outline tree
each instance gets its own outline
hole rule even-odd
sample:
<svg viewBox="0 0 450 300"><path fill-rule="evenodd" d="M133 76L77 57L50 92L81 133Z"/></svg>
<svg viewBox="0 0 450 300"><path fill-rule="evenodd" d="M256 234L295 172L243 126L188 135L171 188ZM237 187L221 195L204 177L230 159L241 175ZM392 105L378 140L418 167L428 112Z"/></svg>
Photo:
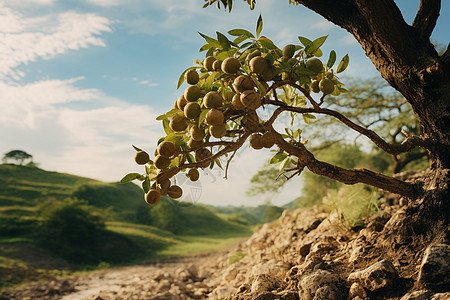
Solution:
<svg viewBox="0 0 450 300"><path fill-rule="evenodd" d="M5 154L4 155L2 159L5 164L8 160L13 160L18 162L19 165L23 165L24 161L30 159L28 160L32 161L32 155L29 154L24 151L20 150L12 150Z"/></svg>
<svg viewBox="0 0 450 300"><path fill-rule="evenodd" d="M323 106L329 94L337 95L345 90L336 75L343 71L348 64L348 55L343 58L336 69L332 69L336 58L335 52L331 51L325 64L317 58L321 56L320 47L327 37L310 40L299 36L302 45L288 45L281 50L268 39L260 36L262 19L258 19L256 37L245 30L237 29L227 32L235 38L231 41L224 35L217 32L217 40L202 34L207 43L199 50L207 51L205 60L184 72L179 84L185 80L190 85L176 102L175 109L160 117L167 134L159 143L154 163L149 159L145 174L129 173L123 181L138 179L143 181L144 191L154 190L165 193L163 182L183 170L220 164L219 158L229 154L225 168L225 178L231 160L236 152L249 137L252 147L258 149L276 144L279 150L271 161L281 163L281 169L289 178L306 168L313 173L331 178L346 184L364 183L402 196L412 200L408 213L411 218L407 229L417 233L426 233L436 224L448 229L450 147L449 126L450 116L449 97L450 47L440 56L429 39L440 13L440 0L422 0L414 22L410 25L405 22L400 11L393 0L372 1L358 0L299 0L292 3L303 5L350 32L362 46L367 55L385 80L405 97L413 109L423 129L422 133L405 137L401 144L388 142L373 130L357 124L340 112ZM288 112L294 119L301 115L307 123L315 115L328 115L338 120L354 131L366 137L382 150L392 155L400 155L418 147L427 151L431 161L430 172L424 180L414 183L400 180L366 169L350 169L337 166L317 159L301 138L301 131L285 128L286 133L280 133L279 126L276 122L279 116ZM231 10L232 0L207 0L205 6L220 2ZM266 121L258 116L262 105L270 114ZM248 0L249 4L254 7L255 1ZM199 74L191 70L201 70ZM203 108L200 100L203 96Z"/></svg>

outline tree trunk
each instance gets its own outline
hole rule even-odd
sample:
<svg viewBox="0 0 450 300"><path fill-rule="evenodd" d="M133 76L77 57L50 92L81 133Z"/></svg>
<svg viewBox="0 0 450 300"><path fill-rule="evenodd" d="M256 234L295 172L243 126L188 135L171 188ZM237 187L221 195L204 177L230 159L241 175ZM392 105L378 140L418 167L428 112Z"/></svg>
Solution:
<svg viewBox="0 0 450 300"><path fill-rule="evenodd" d="M404 227L410 233L431 232L436 225L441 229L449 227L449 204L450 142L450 48L440 57L430 41L430 37L439 15L440 7L440 0L422 0L419 10L412 25L408 25L404 20L400 11L393 0L380 0L376 1L366 0L298 0L298 2L318 13L330 21L350 32L359 42L372 62L383 77L409 101L418 117L419 121L423 128L423 137L426 141L426 149L431 160L431 170L423 182L421 192L418 197L417 201L412 201L408 210L408 220L410 225Z"/></svg>

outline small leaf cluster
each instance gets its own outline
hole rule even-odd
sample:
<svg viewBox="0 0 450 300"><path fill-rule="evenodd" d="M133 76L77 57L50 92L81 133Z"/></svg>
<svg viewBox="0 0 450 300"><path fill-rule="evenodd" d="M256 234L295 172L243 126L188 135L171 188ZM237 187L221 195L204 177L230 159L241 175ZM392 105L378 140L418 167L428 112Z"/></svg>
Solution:
<svg viewBox="0 0 450 300"><path fill-rule="evenodd" d="M290 44L280 49L269 39L261 35L263 24L261 15L257 21L256 36L245 29L235 29L228 31L228 36L217 31L215 38L199 33L207 43L200 48L200 52L205 52L204 59L196 59L193 66L186 69L181 75L178 81L178 89L186 83L184 91L174 102L173 109L156 118L161 121L166 135L158 141L154 160L144 151L136 147L136 163L145 165L146 174L131 173L125 176L121 181L142 180L147 202L157 204L160 195L181 196L181 194L172 192L170 179L179 172L185 172L190 179L198 179L198 168L222 167L221 157L228 157L227 169L230 160L248 137L251 147L255 149L272 148L277 142L274 134L264 121L260 119L257 112L261 107L270 105L274 101L288 106L305 107L308 101L319 106L312 98L311 93L321 93L321 103L327 94L337 95L346 90L335 75L345 70L348 64L348 56L343 57L335 73L332 68L336 60L336 53L332 50L326 65L320 60L322 53L320 48L328 36L320 37L314 40L299 36L300 45ZM279 150L272 160L273 163L280 163L280 171L295 164L295 160ZM290 129L286 129L286 134L281 137L300 143L300 129L294 132ZM304 113L303 119L307 124L315 116ZM297 113L291 113L293 121ZM164 153L163 148L172 149Z"/></svg>

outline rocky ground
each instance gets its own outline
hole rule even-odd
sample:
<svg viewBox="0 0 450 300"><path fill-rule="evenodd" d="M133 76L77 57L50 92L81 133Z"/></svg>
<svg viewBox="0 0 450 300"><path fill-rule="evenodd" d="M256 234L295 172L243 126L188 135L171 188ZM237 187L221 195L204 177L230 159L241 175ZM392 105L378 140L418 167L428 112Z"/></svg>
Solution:
<svg viewBox="0 0 450 300"><path fill-rule="evenodd" d="M404 215L404 208L398 204L385 207L383 212L367 220L365 226L353 229L343 225L337 215L328 213L317 207L308 209L286 210L277 222L259 227L251 238L223 251L194 256L169 259L150 264L99 271L82 276L62 278L12 290L0 291L0 299L159 299L298 299L303 300L358 299L399 299L403 300L440 299L450 299L450 245L439 243L409 245L410 241L402 239L393 239L388 246L384 240L380 240L381 233L396 225Z"/></svg>

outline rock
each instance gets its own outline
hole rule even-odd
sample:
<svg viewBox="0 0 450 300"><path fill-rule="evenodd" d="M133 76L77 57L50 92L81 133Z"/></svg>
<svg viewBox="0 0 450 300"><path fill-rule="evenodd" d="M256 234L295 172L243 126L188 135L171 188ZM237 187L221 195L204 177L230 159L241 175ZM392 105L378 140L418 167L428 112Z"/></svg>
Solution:
<svg viewBox="0 0 450 300"><path fill-rule="evenodd" d="M261 294L259 293L270 291L274 289L279 285L280 281L274 277L270 275L267 274L257 275L253 282L251 288L251 293L256 294Z"/></svg>
<svg viewBox="0 0 450 300"><path fill-rule="evenodd" d="M341 279L336 275L329 272L325 270L317 270L310 274L311 275L304 276L298 285L300 299L307 300L344 299L343 293L339 290L343 288L343 283ZM328 298L333 297L335 298Z"/></svg>
<svg viewBox="0 0 450 300"><path fill-rule="evenodd" d="M388 288L394 286L398 279L398 272L390 261L385 259L372 265L365 269L351 273L347 279L350 284L357 282L366 289L370 291L375 291L384 288Z"/></svg>
<svg viewBox="0 0 450 300"><path fill-rule="evenodd" d="M234 289L231 287L217 287L217 288L213 290L209 296L209 299L224 299L230 296L232 293Z"/></svg>
<svg viewBox="0 0 450 300"><path fill-rule="evenodd" d="M368 297L367 296L367 294L365 290L362 286L362 285L356 282L354 282L351 286L349 292L349 297L352 299L358 296L362 298Z"/></svg>
<svg viewBox="0 0 450 300"><path fill-rule="evenodd" d="M428 246L424 253L424 254L420 268L418 281L425 286L435 288L450 284L450 246L446 244L433 244Z"/></svg>
<svg viewBox="0 0 450 300"><path fill-rule="evenodd" d="M445 292L447 293L442 293L434 294L431 298L431 300L446 300L450 299L450 292Z"/></svg>
<svg viewBox="0 0 450 300"><path fill-rule="evenodd" d="M428 300L432 294L430 291L426 290L419 290L421 291L417 291L410 293L408 293L401 298L400 300Z"/></svg>

